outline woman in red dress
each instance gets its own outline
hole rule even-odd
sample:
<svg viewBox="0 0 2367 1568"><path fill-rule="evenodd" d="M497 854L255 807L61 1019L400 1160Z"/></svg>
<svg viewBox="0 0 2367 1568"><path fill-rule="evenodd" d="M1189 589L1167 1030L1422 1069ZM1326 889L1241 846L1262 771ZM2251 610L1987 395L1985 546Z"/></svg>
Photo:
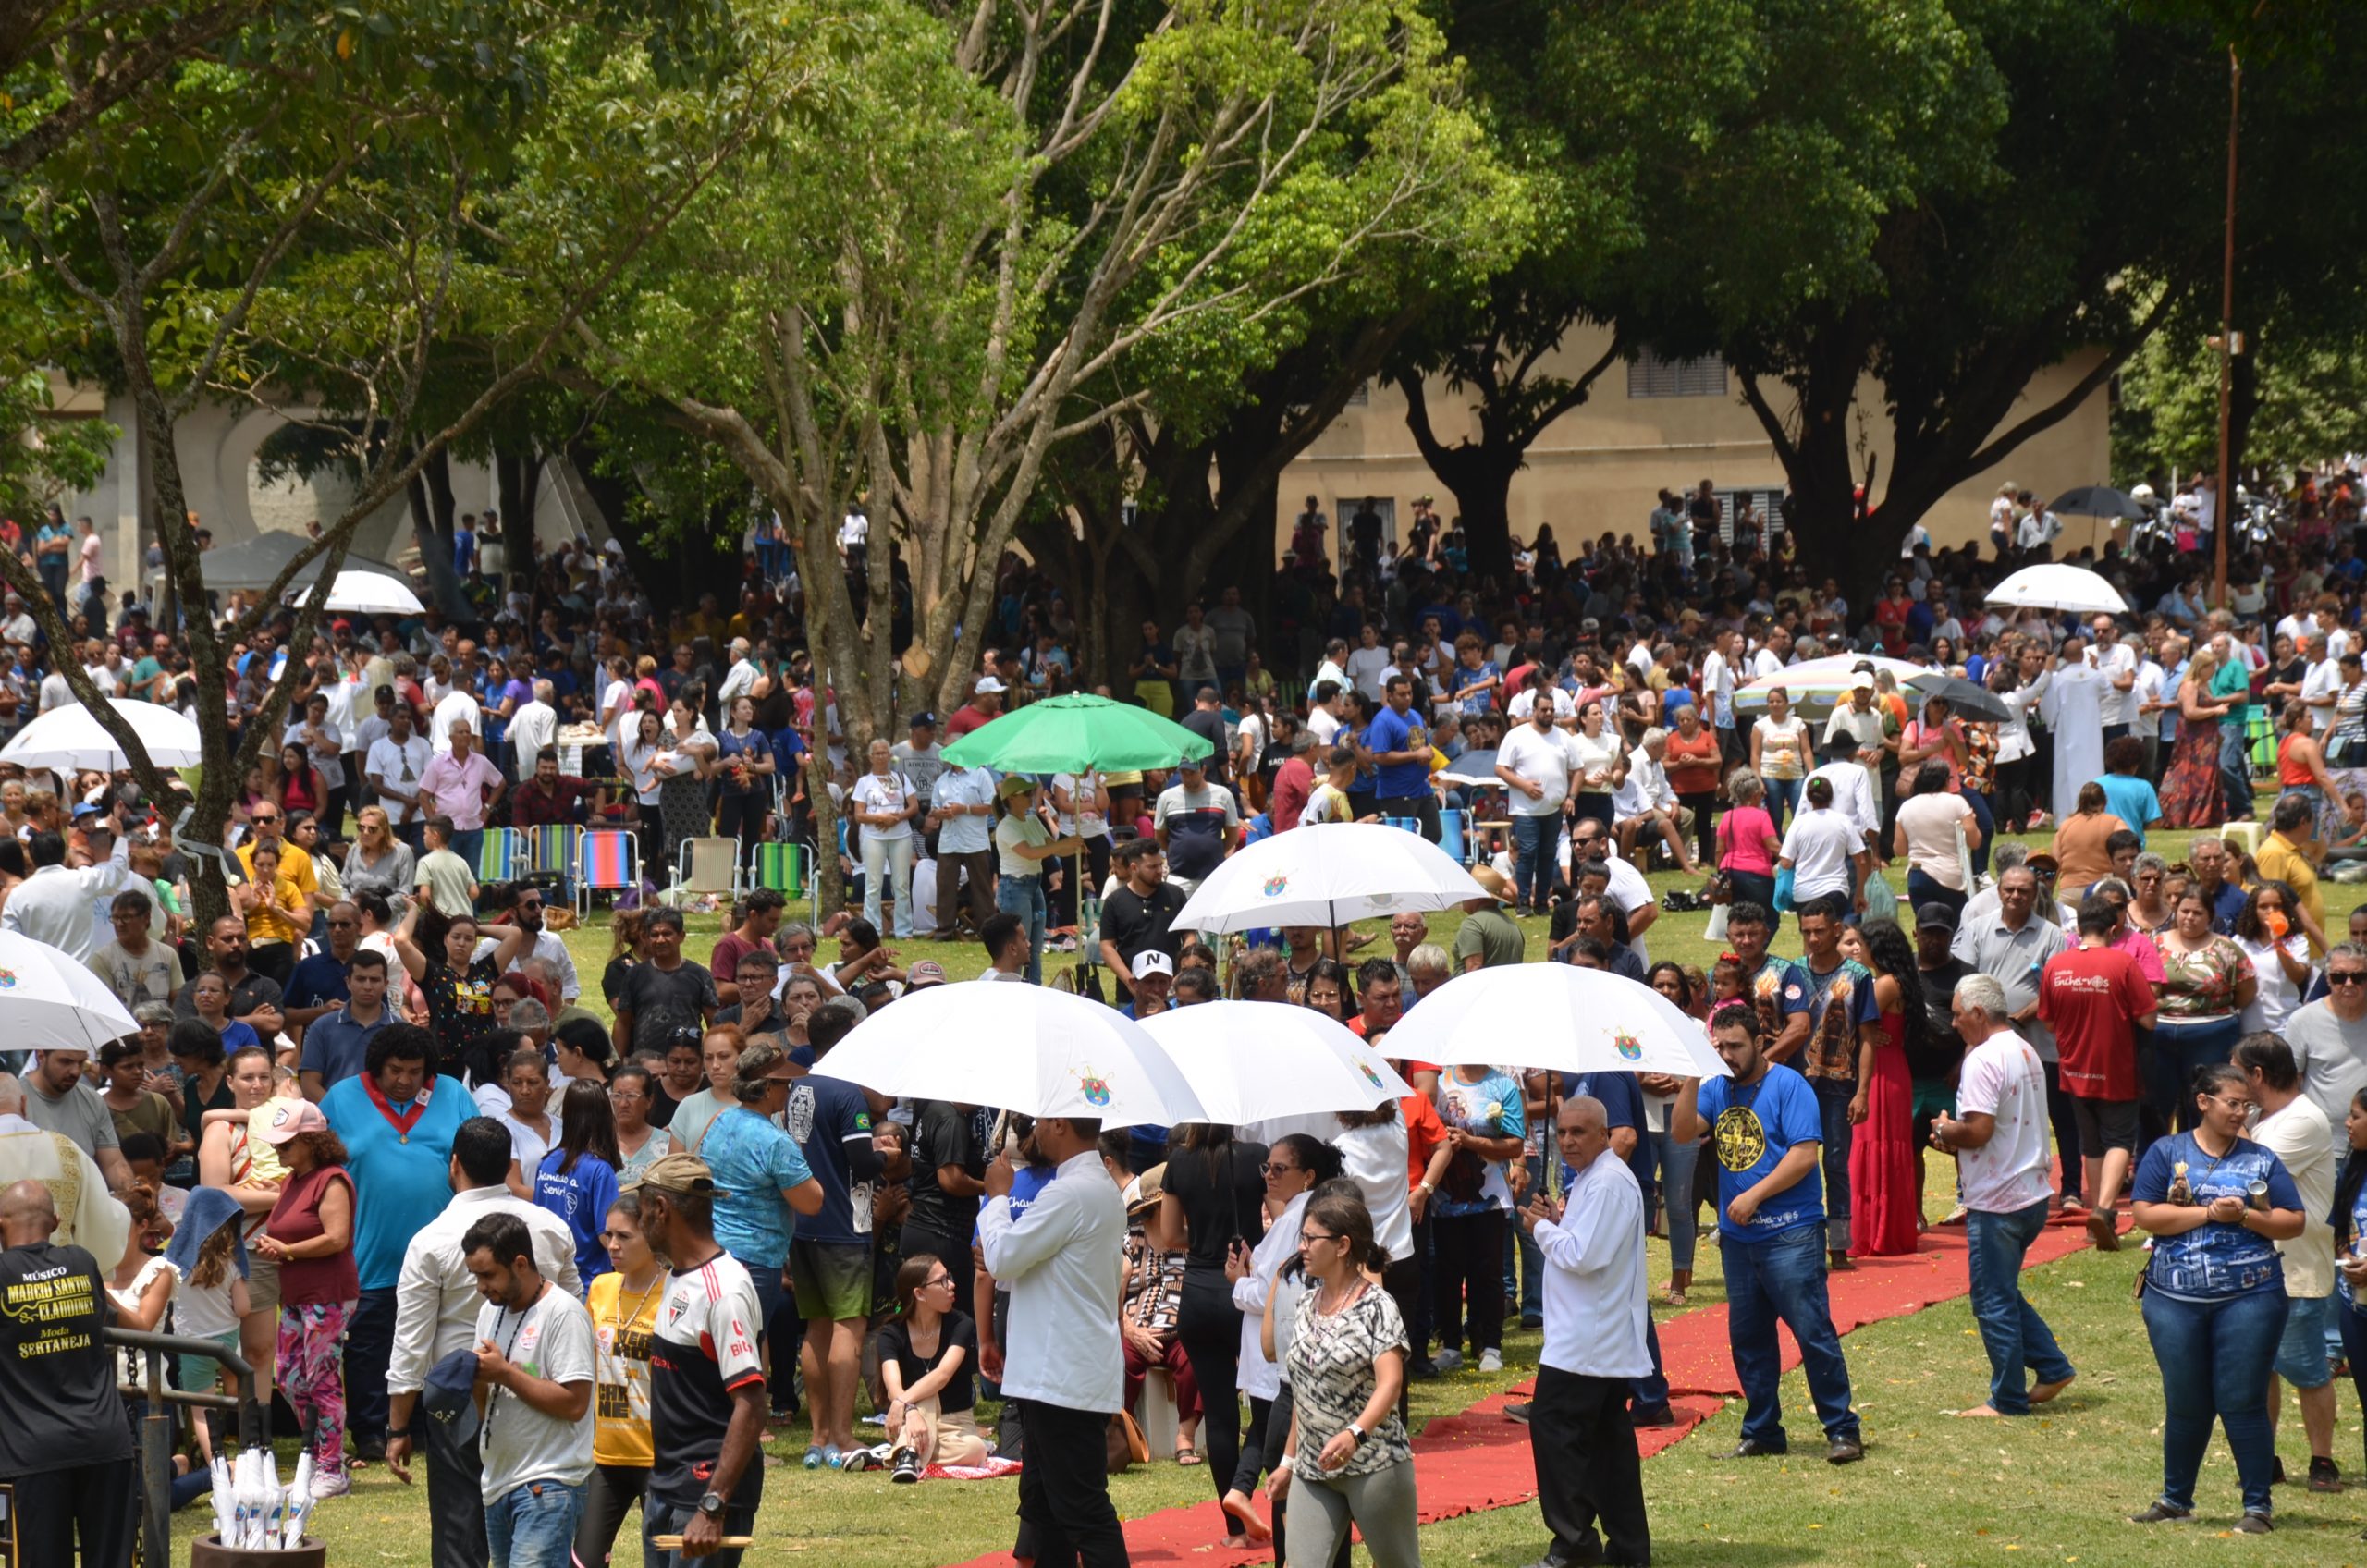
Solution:
<svg viewBox="0 0 2367 1568"><path fill-rule="evenodd" d="M1910 1032L1929 1031L1932 1025L1923 1003L1913 946L1895 922L1877 919L1843 937L1843 952L1872 971L1883 1042L1876 1050L1873 1074L1867 1087L1867 1118L1857 1132L1850 1156L1852 1255L1869 1257L1914 1253L1919 1232L1916 1171L1921 1158L1913 1142L1912 1122L1914 1090L1906 1047Z"/></svg>

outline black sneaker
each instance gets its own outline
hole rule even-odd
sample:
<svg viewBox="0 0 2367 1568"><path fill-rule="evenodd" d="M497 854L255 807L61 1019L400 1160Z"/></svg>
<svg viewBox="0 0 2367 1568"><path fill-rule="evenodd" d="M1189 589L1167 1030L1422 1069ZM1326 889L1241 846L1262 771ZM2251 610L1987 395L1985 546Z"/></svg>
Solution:
<svg viewBox="0 0 2367 1568"><path fill-rule="evenodd" d="M890 1479L893 1484L915 1484L921 1479L921 1469L916 1452L908 1450L898 1455Z"/></svg>
<svg viewBox="0 0 2367 1568"><path fill-rule="evenodd" d="M1435 1378L1441 1375L1435 1364L1429 1357L1425 1356L1408 1363L1407 1372L1415 1378L1427 1380Z"/></svg>
<svg viewBox="0 0 2367 1568"><path fill-rule="evenodd" d="M2308 1479L2308 1489L2313 1492L2338 1493L2346 1489L2338 1466L2331 1458L2312 1457Z"/></svg>

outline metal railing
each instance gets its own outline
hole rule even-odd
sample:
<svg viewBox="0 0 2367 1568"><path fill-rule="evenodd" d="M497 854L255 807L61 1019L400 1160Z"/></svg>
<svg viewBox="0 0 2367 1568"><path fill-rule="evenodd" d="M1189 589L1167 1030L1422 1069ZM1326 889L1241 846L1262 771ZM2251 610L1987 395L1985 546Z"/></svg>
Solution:
<svg viewBox="0 0 2367 1568"><path fill-rule="evenodd" d="M141 1376L136 1382L118 1383L123 1394L146 1402L139 1433L143 1516L141 1562L149 1568L164 1568L172 1562L173 1420L168 1406L178 1404L199 1409L227 1409L238 1413L239 1447L252 1448L261 1444L264 1419L257 1402L254 1370L239 1353L209 1339L111 1328L104 1331L107 1343L140 1354ZM210 1357L230 1373L239 1390L235 1394L181 1390L169 1385L165 1357L184 1355Z"/></svg>

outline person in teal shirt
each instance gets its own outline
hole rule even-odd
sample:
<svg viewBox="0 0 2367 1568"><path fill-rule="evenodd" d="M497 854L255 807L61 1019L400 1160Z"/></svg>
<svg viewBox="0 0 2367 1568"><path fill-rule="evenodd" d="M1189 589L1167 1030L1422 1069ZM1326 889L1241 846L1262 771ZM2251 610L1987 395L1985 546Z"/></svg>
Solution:
<svg viewBox="0 0 2367 1568"><path fill-rule="evenodd" d="M363 1458L383 1458L388 1417L387 1372L396 1324L396 1290L409 1240L442 1214L452 1194L450 1170L454 1135L478 1110L466 1086L456 1078L429 1073L435 1040L425 1028L392 1023L374 1035L366 1049L363 1072L332 1086L321 1100L321 1109L346 1149L356 1198L353 1249L361 1295L349 1325L346 1350L349 1427Z"/></svg>
<svg viewBox="0 0 2367 1568"><path fill-rule="evenodd" d="M2163 815L2157 792L2151 783L2139 775L2145 759L2145 741L2135 736L2121 736L2108 742L2104 750L2105 772L2096 779L2105 792L2108 812L2121 819L2139 838L2140 849L2144 848L2148 827Z"/></svg>
<svg viewBox="0 0 2367 1568"><path fill-rule="evenodd" d="M2251 671L2235 637L2223 631L2214 640L2214 649L2222 658L2210 687L2213 700L2229 704L2220 719L2220 767L2226 807L2222 816L2227 821L2250 821L2254 815L2249 760L2249 729L2252 709L2250 695Z"/></svg>
<svg viewBox="0 0 2367 1568"><path fill-rule="evenodd" d="M784 1049L762 1038L742 1049L729 1090L735 1104L714 1120L700 1137L694 1152L708 1167L717 1189L713 1215L715 1240L748 1270L756 1288L763 1323L767 1325L785 1294L783 1279L798 1215L816 1215L826 1200L823 1186L809 1168L797 1140L772 1119L785 1112L794 1072Z"/></svg>

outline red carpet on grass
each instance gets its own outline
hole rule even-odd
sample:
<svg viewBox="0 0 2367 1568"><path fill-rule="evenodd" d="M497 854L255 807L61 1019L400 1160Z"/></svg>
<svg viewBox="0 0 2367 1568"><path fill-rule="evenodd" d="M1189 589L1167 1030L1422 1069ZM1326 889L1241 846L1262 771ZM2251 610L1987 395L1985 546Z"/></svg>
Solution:
<svg viewBox="0 0 2367 1568"><path fill-rule="evenodd" d="M1414 1442L1421 1523L1527 1503L1536 1494L1527 1427L1504 1419L1502 1407L1529 1394L1526 1383L1453 1415L1433 1420ZM1959 1228L1927 1231L1913 1256L1858 1259L1856 1269L1829 1276L1830 1308L1841 1334L1968 1293L1965 1234ZM1659 1338L1676 1421L1670 1427L1638 1430L1639 1447L1647 1458L1674 1444L1741 1392L1728 1350L1723 1305L1688 1311L1658 1324ZM1235 1568L1272 1560L1270 1548L1229 1551L1221 1546L1226 1519L1213 1498L1197 1505L1165 1510L1125 1523L1129 1556L1135 1564ZM2076 1225L2049 1227L2030 1248L2026 1268L2051 1263L2088 1244L2085 1231ZM998 1550L956 1568L1008 1568L1009 1553ZM1786 1330L1780 1330L1786 1371L1798 1364L1797 1351Z"/></svg>

